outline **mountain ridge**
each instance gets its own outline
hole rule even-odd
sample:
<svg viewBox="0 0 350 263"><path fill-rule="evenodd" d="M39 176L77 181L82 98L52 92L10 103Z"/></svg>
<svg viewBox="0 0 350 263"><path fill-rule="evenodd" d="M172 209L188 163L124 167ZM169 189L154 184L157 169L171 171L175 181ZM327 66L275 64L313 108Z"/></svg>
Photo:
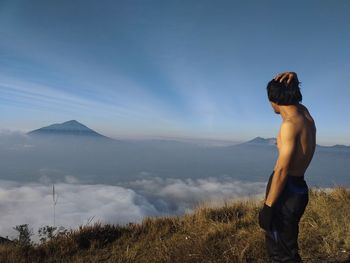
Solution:
<svg viewBox="0 0 350 263"><path fill-rule="evenodd" d="M102 138L111 140L115 140L97 132L83 124L74 119L60 123L56 123L33 130L27 133L27 135L40 137L50 135L60 135L65 136L69 135L74 136L83 136L93 138ZM272 146L276 145L276 138L274 137L265 138L258 136L250 140L237 144L222 146L220 147L244 146L244 145L257 146ZM321 148L336 149L349 150L350 146L341 144L337 144L329 146L326 146L317 144L316 146ZM166 139L159 139L156 141L169 141ZM172 139L171 141L181 142L180 140Z"/></svg>

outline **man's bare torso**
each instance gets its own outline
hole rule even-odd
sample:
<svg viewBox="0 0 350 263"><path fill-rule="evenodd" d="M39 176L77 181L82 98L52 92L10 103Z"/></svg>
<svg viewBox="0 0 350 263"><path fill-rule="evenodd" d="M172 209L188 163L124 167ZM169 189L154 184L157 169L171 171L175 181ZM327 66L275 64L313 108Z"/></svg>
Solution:
<svg viewBox="0 0 350 263"><path fill-rule="evenodd" d="M296 129L295 138L296 143L295 148L293 155L292 160L289 167L288 174L292 176L303 176L311 161L315 150L316 144L316 129L314 121L306 107L299 103L298 114L289 118L288 121L290 121L294 124ZM280 148L282 143L281 141L280 130L276 141L278 150Z"/></svg>

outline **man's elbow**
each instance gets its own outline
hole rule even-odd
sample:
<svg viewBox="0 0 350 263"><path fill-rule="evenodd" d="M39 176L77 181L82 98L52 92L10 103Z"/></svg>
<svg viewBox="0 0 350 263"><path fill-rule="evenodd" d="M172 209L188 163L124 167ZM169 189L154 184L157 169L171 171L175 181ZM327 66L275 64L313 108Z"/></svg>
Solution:
<svg viewBox="0 0 350 263"><path fill-rule="evenodd" d="M275 166L275 174L283 180L286 176L287 178L288 170L288 166L279 166L278 164L276 168Z"/></svg>

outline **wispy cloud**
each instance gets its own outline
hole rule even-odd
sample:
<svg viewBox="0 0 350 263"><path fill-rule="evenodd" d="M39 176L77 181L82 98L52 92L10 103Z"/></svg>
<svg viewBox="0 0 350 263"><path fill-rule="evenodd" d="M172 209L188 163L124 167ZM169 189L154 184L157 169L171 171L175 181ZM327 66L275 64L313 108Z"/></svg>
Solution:
<svg viewBox="0 0 350 263"><path fill-rule="evenodd" d="M127 113L126 109L112 105L102 104L90 99L85 99L79 96L57 89L51 87L25 81L15 80L11 80L5 81L4 78L1 78L0 83L1 88L0 92L2 98L15 101L39 106L61 108L63 111L67 106L72 109L87 110L93 107L103 107L109 109L109 110L114 109L114 112L123 113Z"/></svg>
<svg viewBox="0 0 350 263"><path fill-rule="evenodd" d="M15 79L0 75L0 97L2 101L7 101L15 107L21 110L25 109L27 110L36 109L42 111L50 111L57 114L57 112L72 116L79 116L83 113L86 117L88 113L91 116L108 116L107 119L117 121L119 118L119 124L124 123L123 129L127 129L130 123L137 126L137 122L147 121L148 119L157 120L159 124L171 125L173 119L170 113L165 110L160 108L155 99L148 95L143 90L140 94L138 90L126 92L106 88L102 93L90 94L84 97L83 93L79 95L73 90L70 92L63 89L37 83L25 80Z"/></svg>

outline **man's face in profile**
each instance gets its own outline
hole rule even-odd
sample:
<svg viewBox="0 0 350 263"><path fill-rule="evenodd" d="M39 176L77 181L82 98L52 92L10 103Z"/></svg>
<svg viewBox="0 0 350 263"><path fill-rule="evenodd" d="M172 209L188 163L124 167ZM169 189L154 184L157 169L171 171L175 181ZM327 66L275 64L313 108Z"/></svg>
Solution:
<svg viewBox="0 0 350 263"><path fill-rule="evenodd" d="M277 104L273 102L271 102L271 105L273 109L276 114L280 114L279 108Z"/></svg>

